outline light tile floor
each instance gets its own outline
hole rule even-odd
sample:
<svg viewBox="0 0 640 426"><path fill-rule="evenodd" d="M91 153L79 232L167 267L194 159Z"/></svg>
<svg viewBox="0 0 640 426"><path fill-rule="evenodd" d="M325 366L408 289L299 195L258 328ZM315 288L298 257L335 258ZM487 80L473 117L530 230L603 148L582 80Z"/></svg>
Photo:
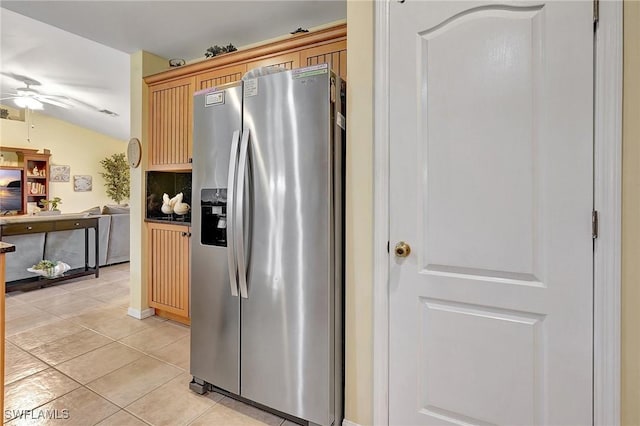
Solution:
<svg viewBox="0 0 640 426"><path fill-rule="evenodd" d="M201 396L189 391L188 384L191 379L189 372L190 331L188 327L156 317L138 320L126 315L129 299L129 263L100 269L100 278L82 278L39 290L8 293L6 299L5 384L5 404L4 423L10 425L133 425L252 425L293 426L293 424L276 416L216 393Z"/></svg>

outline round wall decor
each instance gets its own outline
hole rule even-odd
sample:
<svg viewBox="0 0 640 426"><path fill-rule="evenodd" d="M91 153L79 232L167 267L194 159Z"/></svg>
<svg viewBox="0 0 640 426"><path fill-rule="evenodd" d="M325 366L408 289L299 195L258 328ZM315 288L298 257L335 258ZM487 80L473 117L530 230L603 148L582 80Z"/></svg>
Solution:
<svg viewBox="0 0 640 426"><path fill-rule="evenodd" d="M130 167L135 168L139 166L141 160L142 152L140 140L136 138L131 138L128 144L127 152L127 156Z"/></svg>

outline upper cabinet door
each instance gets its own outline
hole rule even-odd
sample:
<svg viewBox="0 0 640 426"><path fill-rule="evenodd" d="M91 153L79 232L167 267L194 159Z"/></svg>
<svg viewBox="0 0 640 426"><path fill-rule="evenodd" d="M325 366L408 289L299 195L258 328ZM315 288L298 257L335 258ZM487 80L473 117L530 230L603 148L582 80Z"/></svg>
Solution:
<svg viewBox="0 0 640 426"><path fill-rule="evenodd" d="M219 86L241 80L245 73L256 68L263 67L280 66L288 70L328 62L336 73L346 79L346 24L336 26L312 33L287 38L281 41L268 43L206 60L175 68L144 78L149 88L147 170L159 170L188 171L192 169L192 146L193 94L197 91Z"/></svg>
<svg viewBox="0 0 640 426"><path fill-rule="evenodd" d="M192 101L195 85L195 77L191 76L174 80L168 82L150 86L149 103L150 101L149 124L150 141L149 152L149 169L161 170L166 169L190 169L192 156Z"/></svg>
<svg viewBox="0 0 640 426"><path fill-rule="evenodd" d="M247 71L257 68L264 67L268 67L279 66L284 68L288 70L298 68L300 67L300 51L290 53L286 53L272 56L254 61L249 62L246 64L247 68Z"/></svg>
<svg viewBox="0 0 640 426"><path fill-rule="evenodd" d="M346 80L347 74L347 44L346 40L342 40L302 50L300 53L300 66L304 67L324 63L330 64L332 70L342 78Z"/></svg>
<svg viewBox="0 0 640 426"><path fill-rule="evenodd" d="M205 88L215 87L240 80L247 70L247 64L240 64L217 69L196 75L196 84L197 90L207 89Z"/></svg>

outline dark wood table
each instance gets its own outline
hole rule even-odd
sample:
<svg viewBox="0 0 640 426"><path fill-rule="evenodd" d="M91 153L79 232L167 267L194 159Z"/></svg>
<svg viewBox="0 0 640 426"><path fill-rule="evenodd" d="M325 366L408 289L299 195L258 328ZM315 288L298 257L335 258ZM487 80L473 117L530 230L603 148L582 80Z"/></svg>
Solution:
<svg viewBox="0 0 640 426"><path fill-rule="evenodd" d="M85 218L53 218L49 220L35 219L33 221L25 220L0 224L0 237L38 233L45 233L80 229L84 229L85 239L85 263L84 267L69 270L61 276L54 278L47 278L40 276L36 276L28 278L6 282L5 292L20 290L25 290L50 286L62 281L83 276L92 275L99 278L99 218L95 217L87 217ZM93 229L95 237L95 266L89 266L89 229ZM16 252L20 250L18 245Z"/></svg>

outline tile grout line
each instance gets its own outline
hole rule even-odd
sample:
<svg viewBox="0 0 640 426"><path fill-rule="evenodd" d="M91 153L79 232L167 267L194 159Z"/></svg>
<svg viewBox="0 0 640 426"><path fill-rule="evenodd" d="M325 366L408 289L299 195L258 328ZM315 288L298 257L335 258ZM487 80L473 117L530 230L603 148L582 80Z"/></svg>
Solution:
<svg viewBox="0 0 640 426"><path fill-rule="evenodd" d="M52 366L48 367L54 369L58 372L63 375L70 380L78 384L79 386L69 391L62 394L57 397L43 403L33 408L29 409L23 409L33 411L41 407L62 397L78 389L83 386L83 385L65 374L56 369ZM14 420L18 418L17 416L2 423L4 424ZM30 377L36 374L41 373L46 370L46 369L34 374L26 377ZM17 410L23 410L22 408ZM18 380L21 381L22 379Z"/></svg>
<svg viewBox="0 0 640 426"><path fill-rule="evenodd" d="M100 376L94 378L90 381L85 384L81 383L82 386L84 386L93 391L92 389L87 387L88 384L116 371L121 368L123 368L141 359L143 357L139 357L119 367ZM63 374L67 375L67 374L57 368L56 369L56 365L51 367L55 369ZM106 345L95 349L96 350L103 348L108 345ZM70 361L79 357L80 356L67 360ZM84 354L82 355L85 355L91 352L93 352L93 350ZM117 342L112 342L108 344L115 343L119 343ZM74 379L72 380L76 381L78 380ZM60 363L59 365L63 364L64 363ZM105 398L104 395L103 398ZM65 363L67 362L66 360Z"/></svg>

